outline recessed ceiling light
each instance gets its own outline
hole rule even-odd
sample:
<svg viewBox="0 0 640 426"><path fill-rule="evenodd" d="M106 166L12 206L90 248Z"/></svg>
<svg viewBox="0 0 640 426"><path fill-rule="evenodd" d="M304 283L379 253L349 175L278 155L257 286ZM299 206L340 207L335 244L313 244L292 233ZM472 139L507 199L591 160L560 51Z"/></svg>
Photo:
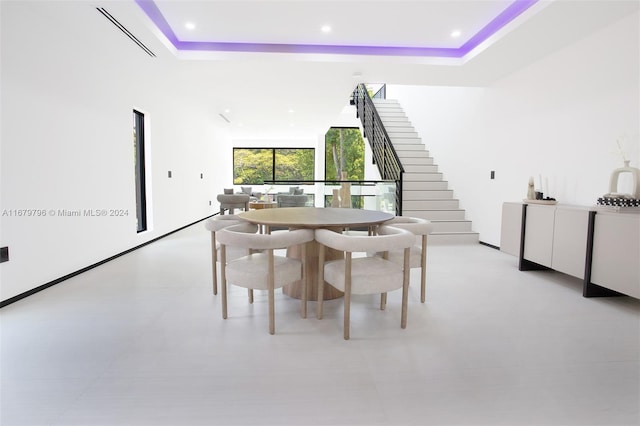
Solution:
<svg viewBox="0 0 640 426"><path fill-rule="evenodd" d="M291 107L288 111L288 113L294 113L295 112Z"/></svg>
<svg viewBox="0 0 640 426"><path fill-rule="evenodd" d="M452 38L456 38L461 36L461 31L459 30L454 30L453 32L452 30L451 36Z"/></svg>
<svg viewBox="0 0 640 426"><path fill-rule="evenodd" d="M225 113L229 113L231 110L228 108L227 107L224 111Z"/></svg>
<svg viewBox="0 0 640 426"><path fill-rule="evenodd" d="M196 26L195 27L195 23L191 22L187 22L186 21L185 26L188 30L194 30Z"/></svg>
<svg viewBox="0 0 640 426"><path fill-rule="evenodd" d="M329 33L333 30L332 29L330 25L324 25L321 27L321 31L324 33Z"/></svg>

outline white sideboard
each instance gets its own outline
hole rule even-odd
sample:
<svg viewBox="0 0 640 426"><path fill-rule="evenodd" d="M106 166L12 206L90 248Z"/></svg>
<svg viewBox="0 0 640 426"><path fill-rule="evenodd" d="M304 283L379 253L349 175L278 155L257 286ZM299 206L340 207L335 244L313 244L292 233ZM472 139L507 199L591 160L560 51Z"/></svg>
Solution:
<svg viewBox="0 0 640 426"><path fill-rule="evenodd" d="M640 210L634 209L615 211L609 208L560 205L546 205L522 203L504 203L502 210L501 251L520 257L519 270L552 269L582 279L584 283L583 293L585 297L622 294L640 298Z"/></svg>

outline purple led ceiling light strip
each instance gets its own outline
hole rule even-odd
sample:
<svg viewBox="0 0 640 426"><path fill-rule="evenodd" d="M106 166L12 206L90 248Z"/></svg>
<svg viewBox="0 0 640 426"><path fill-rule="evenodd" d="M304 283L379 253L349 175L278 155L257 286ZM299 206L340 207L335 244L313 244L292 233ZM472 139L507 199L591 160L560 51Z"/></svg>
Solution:
<svg viewBox="0 0 640 426"><path fill-rule="evenodd" d="M540 0L516 0L502 12L462 45L458 48L420 47L368 46L293 44L261 43L220 42L206 41L185 41L179 40L153 0L134 0L178 51L207 51L240 52L330 54L361 55L435 57L448 58L462 58L521 14Z"/></svg>

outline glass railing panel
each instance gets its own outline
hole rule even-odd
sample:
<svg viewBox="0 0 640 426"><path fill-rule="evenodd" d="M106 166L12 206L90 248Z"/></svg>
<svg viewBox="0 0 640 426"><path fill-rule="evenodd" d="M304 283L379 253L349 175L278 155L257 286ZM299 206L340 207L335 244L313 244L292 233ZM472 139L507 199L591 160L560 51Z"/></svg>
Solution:
<svg viewBox="0 0 640 426"><path fill-rule="evenodd" d="M353 181L349 182L329 181L317 181L281 182L267 182L262 190L265 201L277 202L280 207L288 206L344 207L383 211L395 214L395 207L396 181ZM348 201L342 201L342 196L349 196Z"/></svg>

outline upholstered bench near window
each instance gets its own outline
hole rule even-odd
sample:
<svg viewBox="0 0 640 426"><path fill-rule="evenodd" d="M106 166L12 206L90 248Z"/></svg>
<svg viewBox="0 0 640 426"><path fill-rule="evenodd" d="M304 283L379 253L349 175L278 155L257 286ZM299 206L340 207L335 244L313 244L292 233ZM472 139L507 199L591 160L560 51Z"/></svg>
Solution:
<svg viewBox="0 0 640 426"><path fill-rule="evenodd" d="M244 194L249 195L250 199L251 202L260 200L261 196L262 198L262 193L260 192L254 192L252 191L252 187L249 187L241 186L241 192L236 193L239 194Z"/></svg>
<svg viewBox="0 0 640 426"><path fill-rule="evenodd" d="M303 189L296 186L289 187L289 193L278 193L276 199L278 207L301 207L306 206L309 199L309 195L305 194Z"/></svg>

